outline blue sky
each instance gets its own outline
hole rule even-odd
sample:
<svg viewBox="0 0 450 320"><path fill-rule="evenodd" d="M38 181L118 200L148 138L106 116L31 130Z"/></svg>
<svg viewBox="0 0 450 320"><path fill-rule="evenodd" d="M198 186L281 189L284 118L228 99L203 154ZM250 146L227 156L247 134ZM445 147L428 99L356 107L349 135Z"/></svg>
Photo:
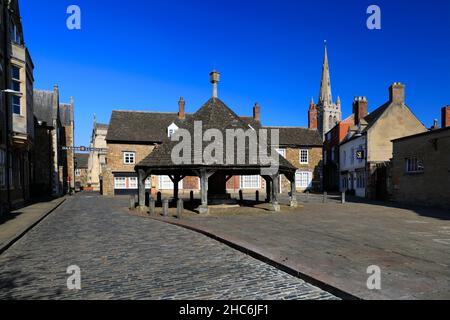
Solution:
<svg viewBox="0 0 450 320"><path fill-rule="evenodd" d="M211 95L209 73L214 66L223 75L219 87L219 97L240 115L251 115L254 102L260 102L262 109L262 119L265 125L305 126L310 97L318 98L323 54L323 41L327 38L334 100L340 94L344 117L350 114L353 97L365 95L369 101L369 110L373 110L388 99L388 86L394 82L406 83L406 102L425 125L431 126L434 118L440 118L440 107L450 103L450 0L418 1L401 0L393 1L373 1L357 0L335 1L318 0L298 1L231 0L159 1L129 0L125 1L91 0L20 0L26 42L35 64L35 89L52 89L54 84L59 84L62 103L75 96L76 146L89 144L94 112L99 122L108 123L112 109L122 109L176 112L179 96L185 97L187 112L195 112ZM80 5L82 15L82 30L69 31L66 27L66 8L72 4ZM382 13L382 30L368 30L366 9L371 3L380 6Z"/></svg>

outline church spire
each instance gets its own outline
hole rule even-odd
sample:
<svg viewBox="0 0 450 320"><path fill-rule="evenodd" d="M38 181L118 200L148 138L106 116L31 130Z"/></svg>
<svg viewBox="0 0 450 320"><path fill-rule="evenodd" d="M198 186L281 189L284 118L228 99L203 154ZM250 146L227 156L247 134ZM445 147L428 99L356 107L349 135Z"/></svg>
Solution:
<svg viewBox="0 0 450 320"><path fill-rule="evenodd" d="M319 100L319 104L330 105L332 104L332 98L331 85L329 67L328 57L327 50L327 43L325 39L324 46L324 59L322 73L322 78L321 83Z"/></svg>

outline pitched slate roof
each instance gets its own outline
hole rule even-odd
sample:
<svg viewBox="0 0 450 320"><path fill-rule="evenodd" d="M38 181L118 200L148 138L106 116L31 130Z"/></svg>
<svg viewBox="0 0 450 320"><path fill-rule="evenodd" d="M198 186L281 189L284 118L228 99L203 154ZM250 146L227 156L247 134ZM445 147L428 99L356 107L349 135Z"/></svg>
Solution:
<svg viewBox="0 0 450 320"><path fill-rule="evenodd" d="M53 126L53 120L55 117L55 113L53 109L54 95L53 91L34 90L33 95L34 110L34 114L37 120L40 121L46 122L49 127Z"/></svg>
<svg viewBox="0 0 450 320"><path fill-rule="evenodd" d="M124 111L114 110L112 114L106 138L108 142L116 141L127 142L154 143L161 143L167 136L167 129L173 122L180 123L184 121L178 119L178 113L172 113L151 112L135 111ZM187 119L190 115L186 115Z"/></svg>
<svg viewBox="0 0 450 320"><path fill-rule="evenodd" d="M177 113L150 112L140 111L129 111L113 110L109 126L108 125L104 125L108 132L106 139L109 142L128 142L151 143L162 143L167 136L167 128L173 123L180 127L193 116L190 114L186 114L186 120L180 120ZM251 125L255 129L260 127L260 123L254 120L253 117L240 117L244 122ZM97 127L101 126L97 123Z"/></svg>
<svg viewBox="0 0 450 320"><path fill-rule="evenodd" d="M86 169L88 168L88 164L89 154L76 153L74 157L75 159L75 165L76 169Z"/></svg>
<svg viewBox="0 0 450 320"><path fill-rule="evenodd" d="M66 126L71 125L71 124L74 120L73 111L73 106L70 104L60 104L59 109L59 113L60 119L62 126Z"/></svg>
<svg viewBox="0 0 450 320"><path fill-rule="evenodd" d="M281 147L285 147L310 146L322 146L323 142L318 131L318 130L301 127L264 127L271 129L279 129L279 143Z"/></svg>
<svg viewBox="0 0 450 320"><path fill-rule="evenodd" d="M191 145L192 155L194 155L194 130L195 122L201 121L203 134L207 129L214 129L220 131L224 140L224 145L226 142L226 130L231 129L241 129L245 131L251 130L249 124L236 114L218 98L211 98L194 114L187 118L185 122L179 124L180 129L186 129L191 135ZM175 167L179 168L186 165L179 165L172 163L172 151L179 142L173 142L165 135L162 144L156 147L153 152L137 165L136 168L166 168ZM224 165L218 164L217 167L228 167L233 168L238 167L243 168L268 167L268 165L264 165L258 157L256 164L252 164L249 160L249 143L246 143L245 150L237 149L238 145L236 143L234 153L235 159L233 165ZM282 157L280 157L280 168L295 171L295 167ZM245 160L243 164L237 164L237 154L245 154ZM201 150L204 150L211 142L201 141L202 146ZM203 166L208 165L204 162L199 165ZM226 164L226 158L222 161ZM226 149L223 154L227 154Z"/></svg>

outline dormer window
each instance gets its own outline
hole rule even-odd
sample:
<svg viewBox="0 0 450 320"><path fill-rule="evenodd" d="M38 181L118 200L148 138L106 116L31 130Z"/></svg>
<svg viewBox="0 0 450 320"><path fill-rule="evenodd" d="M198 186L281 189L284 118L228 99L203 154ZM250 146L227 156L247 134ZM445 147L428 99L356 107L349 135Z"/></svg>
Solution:
<svg viewBox="0 0 450 320"><path fill-rule="evenodd" d="M173 134L179 129L177 125L173 123L168 127L167 132L169 138L172 137Z"/></svg>

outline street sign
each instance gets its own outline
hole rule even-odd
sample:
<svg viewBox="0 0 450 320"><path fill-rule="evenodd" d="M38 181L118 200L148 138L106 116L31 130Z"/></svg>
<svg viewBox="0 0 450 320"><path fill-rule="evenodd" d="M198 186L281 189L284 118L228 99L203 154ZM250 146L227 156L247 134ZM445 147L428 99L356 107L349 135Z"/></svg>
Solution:
<svg viewBox="0 0 450 320"><path fill-rule="evenodd" d="M69 147L65 146L61 148L63 149L61 150L68 151L72 151L89 152L93 152L106 153L107 151L107 149L103 148L93 148L81 146L82 147Z"/></svg>

